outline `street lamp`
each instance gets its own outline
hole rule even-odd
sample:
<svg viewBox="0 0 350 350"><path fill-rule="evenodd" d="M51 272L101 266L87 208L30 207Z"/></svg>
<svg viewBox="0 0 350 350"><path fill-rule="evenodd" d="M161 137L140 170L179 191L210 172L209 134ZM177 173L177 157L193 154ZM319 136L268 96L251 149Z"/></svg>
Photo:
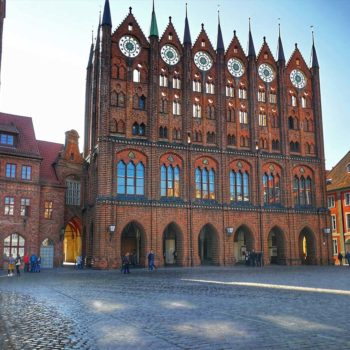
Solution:
<svg viewBox="0 0 350 350"><path fill-rule="evenodd" d="M113 237L115 233L116 225L109 225L108 227L108 231L110 235L109 239L111 243Z"/></svg>

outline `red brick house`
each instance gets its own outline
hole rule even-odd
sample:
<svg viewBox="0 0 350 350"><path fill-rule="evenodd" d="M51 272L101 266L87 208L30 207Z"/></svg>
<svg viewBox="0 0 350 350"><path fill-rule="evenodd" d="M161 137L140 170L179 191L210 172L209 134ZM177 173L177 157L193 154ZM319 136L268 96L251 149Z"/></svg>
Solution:
<svg viewBox="0 0 350 350"><path fill-rule="evenodd" d="M122 254L133 253L136 264L145 265L148 250L156 251L157 265L195 266L202 264L232 264L243 261L246 250L263 251L264 263L297 264L328 264L331 252L324 229L329 227L326 203L325 170L319 68L315 47L312 43L312 64L309 68L297 46L289 60L285 59L281 36L278 40L278 58L274 58L265 39L257 56L250 29L248 49L245 54L236 33L225 50L220 23L218 27L216 50L212 45L203 25L194 43L191 39L189 22L186 14L183 42L178 36L171 19L160 37L158 30L155 11L151 15L151 30L147 38L139 26L131 9L119 26L113 29L109 1L106 0L102 20L95 45L91 46L87 70L84 156L86 163L84 170L83 231L87 238L84 242L87 255L93 258L96 268L119 267Z"/></svg>
<svg viewBox="0 0 350 350"><path fill-rule="evenodd" d="M338 264L338 254L340 251L345 258L346 251L350 251L350 150L339 162L334 168L327 173L327 201L331 216L331 221L333 256L334 262Z"/></svg>
<svg viewBox="0 0 350 350"><path fill-rule="evenodd" d="M32 121L29 117L0 113L0 240L0 249L4 262L10 254L23 256L24 253L42 255L42 263L45 268L60 264L64 261L72 261L76 257L66 256L72 252L76 255L81 253L81 247L71 247L72 233L76 234L76 242L80 236L81 211L79 194L79 203L71 202L71 180L74 184L79 183L79 193L82 167L82 161L78 146L78 135L74 130L67 132L65 145L44 141L40 141L36 139ZM69 249L63 247L64 243L70 245ZM74 225L74 231L70 227Z"/></svg>

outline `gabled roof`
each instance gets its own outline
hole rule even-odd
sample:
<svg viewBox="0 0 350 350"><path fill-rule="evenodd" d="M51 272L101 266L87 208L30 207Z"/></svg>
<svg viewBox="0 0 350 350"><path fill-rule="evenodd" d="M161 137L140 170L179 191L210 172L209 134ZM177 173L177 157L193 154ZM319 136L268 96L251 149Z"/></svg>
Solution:
<svg viewBox="0 0 350 350"><path fill-rule="evenodd" d="M40 158L40 153L38 148L33 125L32 118L28 117L9 114L3 113L0 112L0 124L3 131L15 133L17 134L16 141L16 146L12 147L4 146L0 145L0 153L10 154L27 157Z"/></svg>
<svg viewBox="0 0 350 350"><path fill-rule="evenodd" d="M37 142L40 153L43 159L41 163L40 170L40 182L54 184L60 184L56 174L54 166L53 166L57 159L64 146L61 144L46 141L42 141L38 140Z"/></svg>
<svg viewBox="0 0 350 350"><path fill-rule="evenodd" d="M331 181L327 186L327 191L333 191L339 189L346 188L350 188L350 172L348 172L348 165L350 165L350 150L335 166L332 170L329 171L327 175L327 179L331 179Z"/></svg>

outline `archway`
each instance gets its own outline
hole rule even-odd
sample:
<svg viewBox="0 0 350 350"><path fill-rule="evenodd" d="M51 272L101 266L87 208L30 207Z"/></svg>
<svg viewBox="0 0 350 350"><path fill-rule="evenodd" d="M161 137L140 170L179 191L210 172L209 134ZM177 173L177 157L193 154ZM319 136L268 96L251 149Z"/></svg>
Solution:
<svg viewBox="0 0 350 350"><path fill-rule="evenodd" d="M47 238L42 242L40 249L41 265L42 268L53 268L54 254L54 243L51 239Z"/></svg>
<svg viewBox="0 0 350 350"><path fill-rule="evenodd" d="M164 265L178 265L182 260L182 254L183 256L182 248L182 233L179 227L175 223L171 223L164 228L163 237L163 249Z"/></svg>
<svg viewBox="0 0 350 350"><path fill-rule="evenodd" d="M236 231L234 235L234 254L235 262L238 263L244 263L245 261L247 252L253 251L252 250L254 246L254 239L252 234L248 227L247 227L243 225L239 227Z"/></svg>
<svg viewBox="0 0 350 350"><path fill-rule="evenodd" d="M131 264L134 266L144 266L145 262L145 238L144 231L141 225L134 221L132 221L125 226L122 232L121 237L121 258L128 252L131 258Z"/></svg>
<svg viewBox="0 0 350 350"><path fill-rule="evenodd" d="M218 260L219 255L218 248L218 238L217 233L214 227L210 224L206 224L201 230L198 237L198 251L200 260L202 265L208 265L219 264L219 258Z"/></svg>
<svg viewBox="0 0 350 350"><path fill-rule="evenodd" d="M81 225L79 219L73 218L68 223L65 228L64 233L63 249L64 257L64 264L74 264L78 256L82 255L82 250Z"/></svg>
<svg viewBox="0 0 350 350"><path fill-rule="evenodd" d="M286 264L285 247L285 238L283 233L281 229L277 227L273 227L269 233L268 238L268 252L269 260L271 264L277 264L284 265Z"/></svg>
<svg viewBox="0 0 350 350"><path fill-rule="evenodd" d="M298 241L299 249L299 254L301 261L302 264L313 265L311 264L316 264L316 244L315 240L314 235L310 229L306 228L305 228L300 232Z"/></svg>

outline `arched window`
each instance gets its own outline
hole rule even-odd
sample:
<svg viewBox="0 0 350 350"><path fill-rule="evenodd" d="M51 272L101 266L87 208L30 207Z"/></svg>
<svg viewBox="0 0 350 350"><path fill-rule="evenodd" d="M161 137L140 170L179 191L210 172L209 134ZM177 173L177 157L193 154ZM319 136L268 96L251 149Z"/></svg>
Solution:
<svg viewBox="0 0 350 350"><path fill-rule="evenodd" d="M146 106L146 97L143 95L139 97L138 102L138 108L142 110L145 110Z"/></svg>
<svg viewBox="0 0 350 350"><path fill-rule="evenodd" d="M166 75L162 74L159 77L159 83L161 87L168 87L168 79Z"/></svg>
<svg viewBox="0 0 350 350"><path fill-rule="evenodd" d="M226 97L234 97L234 88L232 84L228 85L226 85Z"/></svg>
<svg viewBox="0 0 350 350"><path fill-rule="evenodd" d="M193 117L196 118L201 118L201 106L198 104L193 104Z"/></svg>
<svg viewBox="0 0 350 350"><path fill-rule="evenodd" d="M193 91L196 92L201 92L201 82L198 80L194 80L193 83Z"/></svg>
<svg viewBox="0 0 350 350"><path fill-rule="evenodd" d="M172 165L166 166L163 164L161 168L161 196L164 197L179 197L180 195L180 170L178 166L173 167Z"/></svg>
<svg viewBox="0 0 350 350"><path fill-rule="evenodd" d="M214 83L210 82L207 82L206 85L206 93L209 94L214 94L215 92L215 90Z"/></svg>
<svg viewBox="0 0 350 350"><path fill-rule="evenodd" d="M241 203L250 201L249 178L249 173L246 171L242 172L241 170L237 171L233 170L230 170L230 199L232 202L236 202Z"/></svg>
<svg viewBox="0 0 350 350"><path fill-rule="evenodd" d="M160 102L160 113L168 113L168 104L167 99L163 98L162 98Z"/></svg>
<svg viewBox="0 0 350 350"><path fill-rule="evenodd" d="M207 143L215 143L215 134L213 131L212 133L208 132L207 135Z"/></svg>
<svg viewBox="0 0 350 350"><path fill-rule="evenodd" d="M227 110L227 121L230 122L235 122L235 118L234 109L233 109L229 107Z"/></svg>
<svg viewBox="0 0 350 350"><path fill-rule="evenodd" d="M135 122L132 127L132 135L139 135L139 127L138 123Z"/></svg>
<svg viewBox="0 0 350 350"><path fill-rule="evenodd" d="M236 144L236 140L235 135L228 135L228 145L235 146Z"/></svg>
<svg viewBox="0 0 350 350"><path fill-rule="evenodd" d="M173 103L173 115L181 115L181 106L179 101L178 100L174 100Z"/></svg>
<svg viewBox="0 0 350 350"><path fill-rule="evenodd" d="M117 133L124 134L125 132L125 124L123 120L120 120L117 124Z"/></svg>
<svg viewBox="0 0 350 350"><path fill-rule="evenodd" d="M208 105L207 110L207 118L210 119L215 119L215 107L211 105Z"/></svg>
<svg viewBox="0 0 350 350"><path fill-rule="evenodd" d="M264 204L267 205L281 204L280 182L280 178L279 174L268 173L264 173L263 177L262 178L263 188L263 192Z"/></svg>
<svg viewBox="0 0 350 350"><path fill-rule="evenodd" d="M249 174L246 172L244 172L243 175L243 201L245 202L249 202Z"/></svg>
<svg viewBox="0 0 350 350"><path fill-rule="evenodd" d="M195 178L196 194L196 198L201 199L215 199L215 173L214 169L209 169L209 172L207 168L200 169L202 168L197 168L195 171Z"/></svg>
<svg viewBox="0 0 350 350"><path fill-rule="evenodd" d="M4 244L3 257L7 259L10 255L11 253L14 258L18 256L19 254L22 258L24 256L25 240L22 236L16 233L13 233L5 238L4 240Z"/></svg>
<svg viewBox="0 0 350 350"><path fill-rule="evenodd" d="M163 129L162 125L159 129L159 137L162 138L168 138L168 131L167 127L164 127Z"/></svg>
<svg viewBox="0 0 350 350"><path fill-rule="evenodd" d="M288 125L289 129L292 129L290 130L294 129L294 120L292 116L291 115L288 119Z"/></svg>
<svg viewBox="0 0 350 350"><path fill-rule="evenodd" d="M140 80L140 71L136 69L134 69L133 72L133 82L140 82L141 78Z"/></svg>
<svg viewBox="0 0 350 350"><path fill-rule="evenodd" d="M293 180L293 194L294 202L295 204L299 204L300 203L299 194L299 180L297 176L295 176Z"/></svg>
<svg viewBox="0 0 350 350"><path fill-rule="evenodd" d="M144 166L141 161L135 166L134 162L131 161L125 165L124 161L119 161L117 165L117 194L136 195L144 195Z"/></svg>
<svg viewBox="0 0 350 350"><path fill-rule="evenodd" d="M299 177L295 174L293 181L293 194L294 202L296 206L311 206L313 201L312 188L312 180L310 176L304 177L303 175Z"/></svg>
<svg viewBox="0 0 350 350"><path fill-rule="evenodd" d="M110 102L112 106L117 106L118 96L118 94L114 91L112 91L111 95L110 99L111 97L111 102Z"/></svg>
<svg viewBox="0 0 350 350"><path fill-rule="evenodd" d="M311 205L312 203L312 181L310 177L308 176L306 179L306 185L305 189L306 199L305 197L306 201L305 204L307 205Z"/></svg>
<svg viewBox="0 0 350 350"><path fill-rule="evenodd" d="M141 123L139 127L139 134L140 136L144 136L145 134L145 124L143 123Z"/></svg>

